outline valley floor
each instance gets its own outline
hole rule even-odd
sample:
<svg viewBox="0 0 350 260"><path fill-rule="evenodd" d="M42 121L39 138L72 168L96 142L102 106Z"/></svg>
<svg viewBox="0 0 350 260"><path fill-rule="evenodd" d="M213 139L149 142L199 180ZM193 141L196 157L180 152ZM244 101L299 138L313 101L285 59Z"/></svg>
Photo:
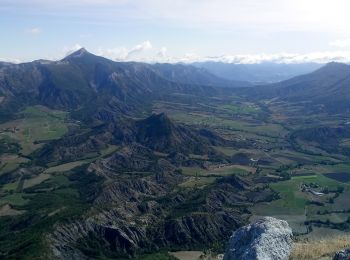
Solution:
<svg viewBox="0 0 350 260"><path fill-rule="evenodd" d="M346 152L350 138L347 134L325 144L317 129L321 126L326 128L343 127L348 119L341 115L330 117L324 114L308 114L297 104L270 101L254 103L235 96L219 97L197 100L195 96L173 97L177 102L159 101L152 107L154 113L165 113L175 122L198 130L205 129L215 132L228 143L212 144L212 148L227 161L214 161L209 154L188 154L187 165L181 165L177 176L164 177L169 183L163 185L158 196L152 182L136 184L149 196L143 203L135 204L122 214L127 218L135 212L141 216L143 211L152 214L165 209L176 220L183 219L189 213L204 214L198 206L208 208L212 206L207 200L207 194L219 196L215 189L221 182L235 176L243 179L242 183L229 183L235 188L244 187L245 191L236 195L241 197L233 199L233 193L221 206L228 212L233 209L251 221L262 216L274 216L288 221L298 241L293 252L292 259L315 259L320 256L328 256L342 247L350 246L346 243L350 229L350 161ZM13 243L19 243L21 247L28 248L28 258L35 256L35 250L46 242L41 240L44 227L52 232L55 224L62 220L68 221L88 212L89 221L102 204L91 210L91 202L79 199L81 194L87 197L95 195L90 192L100 190L93 185L101 180L90 175L80 178L75 172L85 167L91 172L104 171L104 189L111 188L117 194L121 195L126 187L112 187L116 180L113 171L118 171L125 184L131 177L149 181L153 168L140 168L145 161L168 159L171 153L155 151L150 157L141 156L140 148L122 147L114 144L110 144L75 160L44 164L35 161L36 154L44 145L62 137L70 130L81 127L82 132L86 131L79 122L70 119L67 113L36 106L25 109L17 119L0 125L0 227L1 252L11 252L18 247ZM171 254L179 259L188 260L198 257L202 251L181 251ZM114 170L130 154L140 160L132 162L134 169ZM222 252L225 243L221 240L219 245L212 245L212 251ZM133 203L143 197L132 189ZM97 240L88 241L78 238L87 246L98 244ZM34 224L30 228L21 226L22 219ZM12 228L18 231L12 242L10 236ZM299 130L314 129L311 139L309 134ZM180 203L184 203L169 209L167 203ZM155 201L164 208L150 208ZM152 218L139 218L134 221L153 221ZM171 166L156 164L163 169ZM98 197L101 201L114 198ZM305 250L311 245L313 250ZM30 244L25 243L34 237ZM259 183L251 182L259 179Z"/></svg>

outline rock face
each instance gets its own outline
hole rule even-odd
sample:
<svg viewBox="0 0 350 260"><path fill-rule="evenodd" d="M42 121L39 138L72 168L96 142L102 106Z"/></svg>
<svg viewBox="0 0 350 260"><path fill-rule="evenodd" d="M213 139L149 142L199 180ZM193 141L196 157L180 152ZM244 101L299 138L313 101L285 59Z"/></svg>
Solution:
<svg viewBox="0 0 350 260"><path fill-rule="evenodd" d="M230 239L228 247L224 256L224 260L236 260L240 259L251 260L287 260L292 248L292 231L287 222L270 217L266 217L252 224L243 227L234 232Z"/></svg>
<svg viewBox="0 0 350 260"><path fill-rule="evenodd" d="M333 260L346 260L350 259L350 248L348 248L337 252L334 257Z"/></svg>

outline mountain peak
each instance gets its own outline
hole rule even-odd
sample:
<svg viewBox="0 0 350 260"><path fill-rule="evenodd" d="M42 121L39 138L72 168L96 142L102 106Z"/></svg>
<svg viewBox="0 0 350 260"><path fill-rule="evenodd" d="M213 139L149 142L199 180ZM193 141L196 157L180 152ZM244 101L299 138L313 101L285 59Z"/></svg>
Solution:
<svg viewBox="0 0 350 260"><path fill-rule="evenodd" d="M161 114L153 114L149 117L139 122L139 124L140 128L145 135L150 136L164 136L171 135L171 134L175 127L171 121L164 113L159 113Z"/></svg>
<svg viewBox="0 0 350 260"><path fill-rule="evenodd" d="M80 48L79 50L75 51L64 58L64 60L73 58L77 58L85 56L85 55L90 54L85 48Z"/></svg>
<svg viewBox="0 0 350 260"><path fill-rule="evenodd" d="M168 116L164 113L161 113L157 114L152 114L148 119L147 117L146 121L154 123L158 125L168 126L172 125L172 123Z"/></svg>

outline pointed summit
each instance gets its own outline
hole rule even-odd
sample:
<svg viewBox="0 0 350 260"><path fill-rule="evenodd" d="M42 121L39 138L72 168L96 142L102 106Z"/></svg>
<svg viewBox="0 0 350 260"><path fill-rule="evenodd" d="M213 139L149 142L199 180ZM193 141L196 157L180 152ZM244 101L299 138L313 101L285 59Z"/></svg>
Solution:
<svg viewBox="0 0 350 260"><path fill-rule="evenodd" d="M80 48L80 49L68 55L63 59L66 60L77 58L83 57L87 55L92 55L92 54L88 52L85 48Z"/></svg>
<svg viewBox="0 0 350 260"><path fill-rule="evenodd" d="M147 118L143 120L138 122L139 132L140 136L142 136L142 138L149 139L164 137L165 138L171 138L171 136L175 133L176 129L176 128L169 118L163 113L159 113L161 114L154 114Z"/></svg>
<svg viewBox="0 0 350 260"><path fill-rule="evenodd" d="M95 54L89 52L84 48L80 48L80 49L72 53L65 57L62 61L72 63L84 64L87 66L95 66L93 65L97 63L95 62L112 63L114 62L103 57L95 55Z"/></svg>

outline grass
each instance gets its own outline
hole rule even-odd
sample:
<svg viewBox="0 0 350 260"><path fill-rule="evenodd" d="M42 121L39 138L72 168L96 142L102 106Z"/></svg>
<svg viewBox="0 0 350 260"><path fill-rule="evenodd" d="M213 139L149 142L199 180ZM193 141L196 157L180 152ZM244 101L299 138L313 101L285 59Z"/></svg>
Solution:
<svg viewBox="0 0 350 260"><path fill-rule="evenodd" d="M335 253L340 250L350 247L350 236L346 236L342 235L342 236L329 237L329 238L305 242L300 242L294 243L293 249L290 258L292 260L307 260L328 259L332 259Z"/></svg>
<svg viewBox="0 0 350 260"><path fill-rule="evenodd" d="M108 148L105 149L100 152L100 157L104 157L109 155L113 153L119 149L121 147L114 145L109 145Z"/></svg>
<svg viewBox="0 0 350 260"><path fill-rule="evenodd" d="M3 191L8 192L15 191L17 189L19 182L20 181L15 181L17 182L8 183L4 185L3 185L2 189Z"/></svg>
<svg viewBox="0 0 350 260"><path fill-rule="evenodd" d="M307 219L310 220L318 220L325 221L329 220L334 223L341 223L346 222L348 218L350 215L349 213L331 213L329 214L321 215L317 215L311 216Z"/></svg>
<svg viewBox="0 0 350 260"><path fill-rule="evenodd" d="M0 157L0 175L16 170L22 163L25 163L29 161L28 159L15 155L6 154L1 156Z"/></svg>
<svg viewBox="0 0 350 260"><path fill-rule="evenodd" d="M258 111L262 111L257 107L252 105L243 104L237 105L229 104L231 105L222 105L218 106L219 109L223 109L229 112L237 114L254 114L260 112Z"/></svg>
<svg viewBox="0 0 350 260"><path fill-rule="evenodd" d="M201 258L199 257L203 255L203 252L199 251L179 251L177 252L170 252L169 254L175 257L177 258L175 259L186 260L197 260Z"/></svg>
<svg viewBox="0 0 350 260"><path fill-rule="evenodd" d="M16 210L12 208L9 204L6 204L0 207L0 217L9 216L14 216L19 215L24 213L25 211Z"/></svg>
<svg viewBox="0 0 350 260"><path fill-rule="evenodd" d="M217 178L215 177L190 177L188 180L180 184L179 186L183 188L203 188L209 185L210 184L214 183Z"/></svg>
<svg viewBox="0 0 350 260"><path fill-rule="evenodd" d="M47 182L49 182L47 183L53 186L64 187L68 187L71 183L66 175L62 174L55 174L57 175L53 175Z"/></svg>
<svg viewBox="0 0 350 260"><path fill-rule="evenodd" d="M41 174L39 174L39 175L32 178L24 181L23 189L24 187L24 189L32 187L41 183L45 181L50 178L51 178L51 175L43 173Z"/></svg>
<svg viewBox="0 0 350 260"><path fill-rule="evenodd" d="M218 177L222 177L229 176L235 174L247 174L251 172L255 172L255 168L247 166L235 165L230 165L224 166L208 170L197 167L182 167L182 171L184 175L190 176L191 177L179 185L179 187L184 188L203 188L215 182Z"/></svg>
<svg viewBox="0 0 350 260"><path fill-rule="evenodd" d="M217 168L212 169L214 170L209 170L208 175L212 174L220 176L225 176L235 174L242 174L255 173L256 169L254 167L239 165L226 165L228 166L224 166Z"/></svg>
<svg viewBox="0 0 350 260"><path fill-rule="evenodd" d="M339 144L343 147L349 148L350 146L350 139L343 139L341 143Z"/></svg>
<svg viewBox="0 0 350 260"><path fill-rule="evenodd" d="M349 172L350 174L350 165L348 164L335 164L337 165L328 166L327 169L329 169L329 172Z"/></svg>
<svg viewBox="0 0 350 260"><path fill-rule="evenodd" d="M345 190L334 202L335 203L331 205L331 210L343 210L350 209L350 202L349 204L350 196L350 192L349 190Z"/></svg>
<svg viewBox="0 0 350 260"><path fill-rule="evenodd" d="M109 145L108 148L105 149L100 152L100 154L95 153L97 154L92 155L92 158L71 162L50 167L45 170L45 173L52 173L65 172L71 170L75 168L92 162L99 158L105 157L119 149L119 147L114 145Z"/></svg>
<svg viewBox="0 0 350 260"><path fill-rule="evenodd" d="M16 194L11 194L0 198L0 207L1 205L10 204L16 206L20 206L24 205L29 201L26 199L24 199L21 193L14 193Z"/></svg>
<svg viewBox="0 0 350 260"><path fill-rule="evenodd" d="M335 189L340 186L344 186L341 183L331 180L319 174L311 176L302 176L294 177L289 180L271 184L270 187L277 192L278 192L281 198L277 200L271 202L265 205L263 204L259 205L256 209L256 213L259 215L276 215L287 214L296 215L303 214L308 201L307 194L300 191L300 187L301 183L316 183L324 188L327 187L330 189Z"/></svg>
<svg viewBox="0 0 350 260"><path fill-rule="evenodd" d="M20 118L0 125L0 129L2 129L2 133L0 134L0 138L10 138L17 141L20 144L22 153L27 155L42 146L41 141L51 140L59 138L67 132L67 126L64 121L67 116L66 112L51 110L43 106L32 106L27 108L18 115Z"/></svg>
<svg viewBox="0 0 350 260"><path fill-rule="evenodd" d="M178 112L170 115L170 117L177 121L187 124L192 125L203 127L208 127L216 129L223 129L236 130L251 133L259 134L273 137L277 137L282 136L286 133L282 126L278 124L274 123L265 123L263 122L254 124L245 120L239 119L231 119L220 117L216 115L212 115L203 113L184 113Z"/></svg>
<svg viewBox="0 0 350 260"><path fill-rule="evenodd" d="M95 195L96 191L92 187L97 181L93 174L86 174L79 172L74 180L68 179L71 173L54 175L48 180L25 190L28 194L26 195L17 193L4 197L0 198L0 205L4 205L8 204L15 205L14 209L19 210L23 213L17 216L8 216L0 217L0 250L1 254L10 259L45 259L49 258L46 254L50 251L46 238L47 234L53 231L56 223L60 221L67 221L81 215L89 209L92 205L85 201L86 196L81 196L81 192L90 192ZM50 188L44 192L43 188ZM27 200L23 198L31 198Z"/></svg>
<svg viewBox="0 0 350 260"><path fill-rule="evenodd" d="M224 147L216 146L214 147L213 147L216 151L220 152L228 156L232 156L233 155L238 152L237 151L237 150L233 148L229 147Z"/></svg>
<svg viewBox="0 0 350 260"><path fill-rule="evenodd" d="M280 194L281 198L282 199L275 201L277 202L272 202L275 204L276 208L283 208L287 210L288 212L292 212L295 214L302 213L306 204L307 200L301 191L299 191L299 185L300 185L302 181L293 178L293 180L280 183L271 185L271 188L278 192ZM305 180L304 178L303 181Z"/></svg>
<svg viewBox="0 0 350 260"><path fill-rule="evenodd" d="M325 220L329 219L335 222L341 222L347 219L348 214L341 213L329 214L320 216L317 212L327 210L349 210L349 197L348 193L349 185L329 179L322 175L316 173L311 176L301 176L293 177L289 180L270 184L270 187L278 193L281 199L266 203L260 203L252 207L251 210L254 216L252 220L258 216L274 216L286 220L290 225L295 233L302 233L306 232L306 227L304 223L307 220ZM345 188L345 191L336 198L333 203L329 203L329 198L333 197L334 193L326 194L320 197L316 197L307 192L302 192L299 186L303 183L312 183L317 184L323 188L327 188L330 190L335 190L340 187ZM310 204L310 202L315 200L322 202L324 205L318 205ZM313 232L308 235L309 236L313 236Z"/></svg>
<svg viewBox="0 0 350 260"><path fill-rule="evenodd" d="M84 160L76 161L59 165L52 167L47 168L45 171L45 173L46 173L65 172L70 170L76 167L92 162L95 159L86 159L88 160Z"/></svg>
<svg viewBox="0 0 350 260"><path fill-rule="evenodd" d="M197 167L182 167L181 170L182 168L182 173L185 175L191 176L195 176L201 174L201 173L206 171L205 169Z"/></svg>
<svg viewBox="0 0 350 260"><path fill-rule="evenodd" d="M213 176L222 177L231 175L236 174L247 174L251 172L254 173L256 169L252 167L248 166L236 165L224 165L226 166L216 167L212 169L205 169L197 167L182 167L182 173L185 175L189 176L206 177Z"/></svg>

